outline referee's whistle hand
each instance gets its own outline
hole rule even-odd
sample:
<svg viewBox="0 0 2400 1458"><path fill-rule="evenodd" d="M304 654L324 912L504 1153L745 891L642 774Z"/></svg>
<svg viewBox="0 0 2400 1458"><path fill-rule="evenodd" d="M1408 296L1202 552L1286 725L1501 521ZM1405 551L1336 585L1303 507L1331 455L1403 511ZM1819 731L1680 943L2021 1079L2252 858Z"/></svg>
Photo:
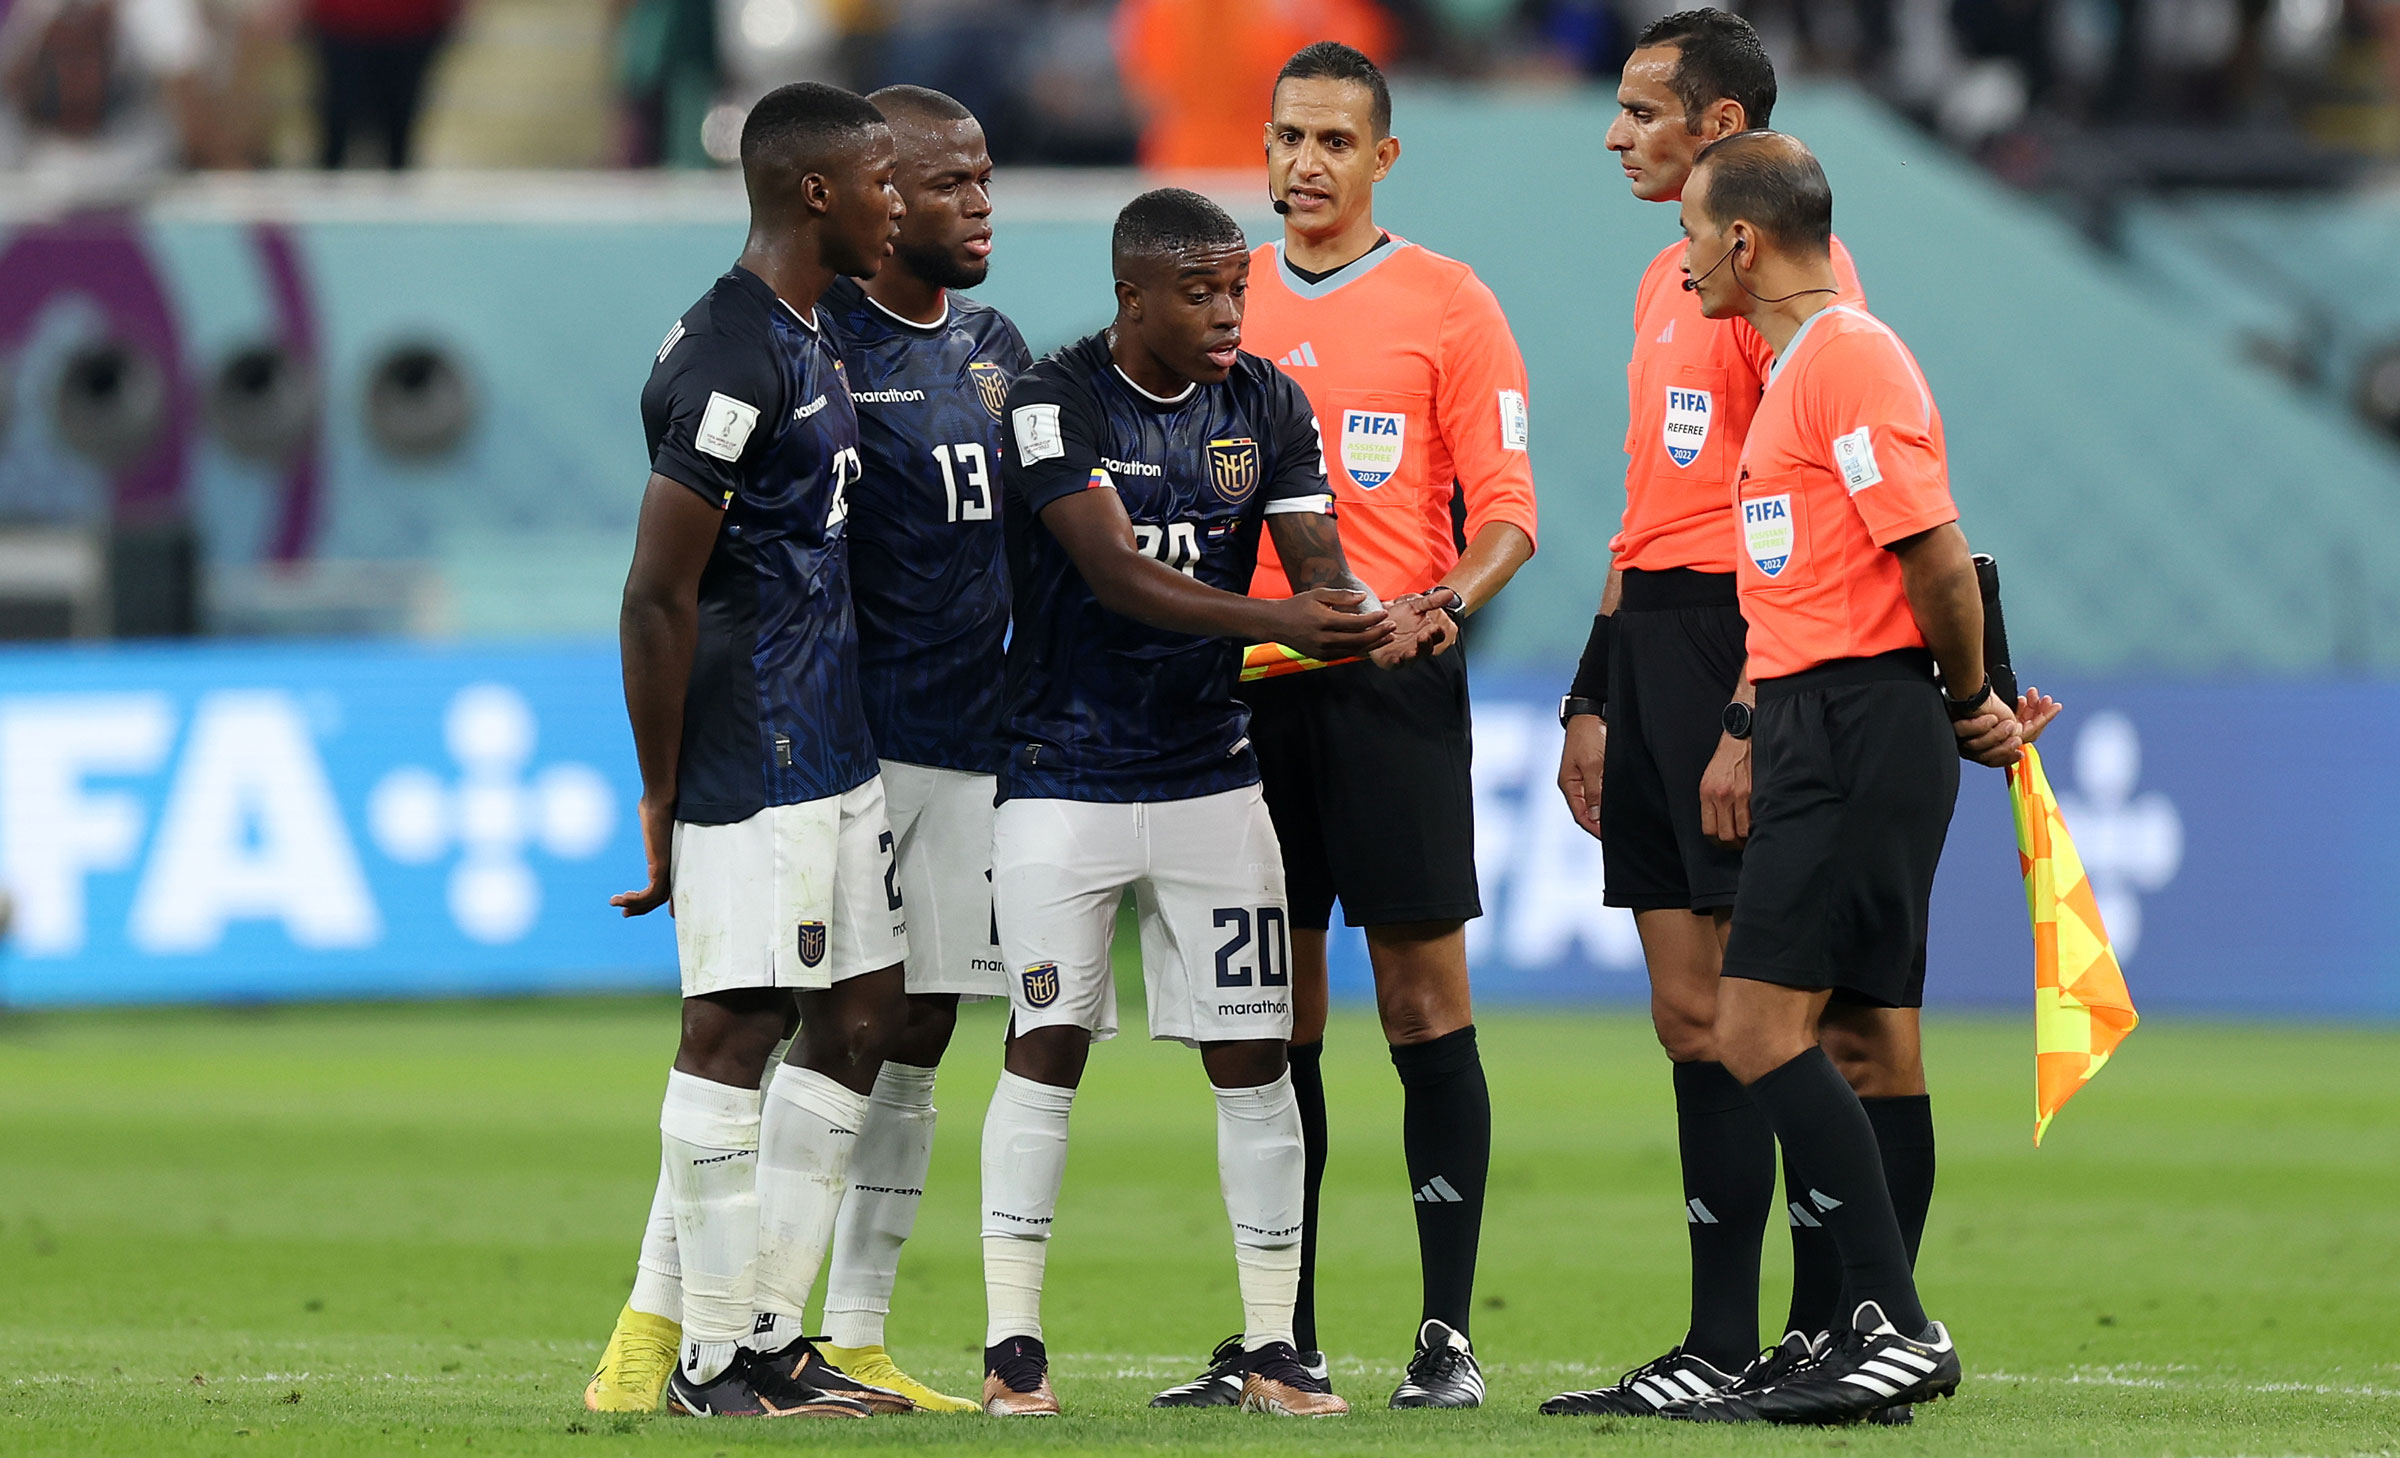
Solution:
<svg viewBox="0 0 2400 1458"><path fill-rule="evenodd" d="M1327 661L1372 654L1395 634L1389 613L1379 605L1369 605L1365 594L1354 590L1317 587L1274 605L1279 622L1271 638L1312 657Z"/></svg>
<svg viewBox="0 0 2400 1458"><path fill-rule="evenodd" d="M1596 840L1601 838L1600 810L1607 729L1604 719L1595 714L1580 714L1567 719L1558 784L1577 825Z"/></svg>
<svg viewBox="0 0 2400 1458"><path fill-rule="evenodd" d="M2005 768L2018 762L2022 753L2023 730L2013 708L1997 696L1992 696L1987 711L1953 724L1962 757L1988 767Z"/></svg>

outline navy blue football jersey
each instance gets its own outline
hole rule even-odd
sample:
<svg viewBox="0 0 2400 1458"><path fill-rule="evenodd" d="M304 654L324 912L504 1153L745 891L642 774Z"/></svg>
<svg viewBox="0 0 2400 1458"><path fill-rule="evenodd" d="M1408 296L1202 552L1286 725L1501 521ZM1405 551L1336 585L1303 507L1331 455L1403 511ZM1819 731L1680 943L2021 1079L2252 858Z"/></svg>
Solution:
<svg viewBox="0 0 2400 1458"><path fill-rule="evenodd" d="M677 819L704 824L738 823L770 805L802 803L841 794L874 776L878 765L861 702L845 528L846 497L860 477L859 426L840 360L816 319L803 319L751 272L736 266L683 315L662 344L641 401L653 472L687 486L724 511L724 521L700 582L698 644L687 692L678 784Z"/></svg>
<svg viewBox="0 0 2400 1458"><path fill-rule="evenodd" d="M1115 367L1102 332L1045 357L1017 379L1008 396L1007 531L1015 627L1007 654L1007 761L1001 772L1001 796L1125 802L1192 798L1254 783L1258 776L1247 734L1248 711L1235 696L1241 645L1154 628L1104 609L1039 513L1074 491L1114 488L1127 509L1141 551L1211 586L1240 595L1249 589L1263 516L1280 511L1332 511L1317 423L1304 393L1269 362L1244 353L1227 380L1163 400L1136 386Z"/></svg>
<svg viewBox="0 0 2400 1458"><path fill-rule="evenodd" d="M917 326L875 303L855 281L842 277L827 291L823 305L858 407L864 474L849 495L853 591L866 715L881 759L983 773L999 769L1001 690L1009 605L1000 500L1001 421L1008 383L1031 362L1021 335L1004 314L952 292L941 324Z"/></svg>

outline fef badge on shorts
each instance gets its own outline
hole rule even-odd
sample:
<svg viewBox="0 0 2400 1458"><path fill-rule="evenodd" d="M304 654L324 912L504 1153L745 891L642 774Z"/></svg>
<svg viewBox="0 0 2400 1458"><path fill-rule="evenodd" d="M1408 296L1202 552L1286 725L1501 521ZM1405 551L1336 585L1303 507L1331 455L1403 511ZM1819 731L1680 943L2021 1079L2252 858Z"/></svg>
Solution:
<svg viewBox="0 0 2400 1458"><path fill-rule="evenodd" d="M1662 425L1663 445L1671 461L1679 468L1687 468L1698 458L1705 446L1713 416L1713 398L1710 392L1673 387L1666 387L1666 407Z"/></svg>
<svg viewBox="0 0 2400 1458"><path fill-rule="evenodd" d="M1245 438L1211 439L1208 450L1213 485L1221 497L1229 503L1238 504L1246 500L1259 484L1261 465L1260 453L1255 439Z"/></svg>
<svg viewBox="0 0 2400 1458"><path fill-rule="evenodd" d="M1766 577L1778 577L1790 562L1795 542L1790 493L1744 499L1741 503L1744 547L1751 561Z"/></svg>
<svg viewBox="0 0 2400 1458"><path fill-rule="evenodd" d="M804 966L815 967L824 961L828 946L828 930L825 921L812 920L799 923L797 939L797 952L800 960Z"/></svg>
<svg viewBox="0 0 2400 1458"><path fill-rule="evenodd" d="M1342 412L1341 453L1343 467L1362 490L1373 491L1395 474L1404 454L1406 415L1402 413L1349 410Z"/></svg>
<svg viewBox="0 0 2400 1458"><path fill-rule="evenodd" d="M1001 419L1004 412L1009 379L1007 374L998 364L982 361L972 361L967 366L968 376L975 386L980 400L995 421Z"/></svg>
<svg viewBox="0 0 2400 1458"><path fill-rule="evenodd" d="M1036 1008L1047 1007L1057 999L1060 991L1059 965L1055 962L1042 962L1026 968L1022 975L1026 1000L1029 1006Z"/></svg>

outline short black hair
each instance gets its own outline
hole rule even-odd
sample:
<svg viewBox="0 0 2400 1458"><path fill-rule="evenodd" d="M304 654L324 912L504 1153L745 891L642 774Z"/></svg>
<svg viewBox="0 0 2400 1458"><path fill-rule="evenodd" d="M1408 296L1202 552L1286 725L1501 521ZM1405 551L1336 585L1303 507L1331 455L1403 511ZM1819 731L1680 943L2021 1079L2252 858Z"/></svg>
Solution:
<svg viewBox="0 0 2400 1458"><path fill-rule="evenodd" d="M1829 182L1818 160L1799 139L1778 132L1754 130L1723 137L1700 151L1693 168L1707 167L1706 211L1720 226L1738 219L1750 222L1777 246L1820 256L1830 249L1833 201Z"/></svg>
<svg viewBox="0 0 2400 1458"><path fill-rule="evenodd" d="M1208 198L1193 191L1169 187L1143 193L1124 206L1115 222L1112 237L1112 267L1118 280L1126 280L1132 262L1219 247L1247 250L1247 239L1232 216Z"/></svg>
<svg viewBox="0 0 2400 1458"><path fill-rule="evenodd" d="M1357 49L1337 41L1326 40L1306 45L1287 61L1276 78L1277 89L1284 81L1318 79L1353 82L1365 86L1371 94L1370 122L1377 141L1390 135L1392 109L1387 79L1373 60Z"/></svg>
<svg viewBox="0 0 2400 1458"><path fill-rule="evenodd" d="M1701 114L1714 102L1729 99L1743 106L1750 129L1767 129L1777 97L1777 82L1773 65L1751 23L1739 15L1711 7L1669 14L1651 22L1637 35L1636 48L1675 46L1680 53L1672 86L1684 108L1687 129L1697 131Z"/></svg>
<svg viewBox="0 0 2400 1458"><path fill-rule="evenodd" d="M747 114L740 141L740 157L746 175L768 166L798 172L821 170L834 150L871 128L885 124L884 115L865 98L840 88L811 81L781 86L760 99Z"/></svg>
<svg viewBox="0 0 2400 1458"><path fill-rule="evenodd" d="M948 94L931 88L904 83L886 86L868 94L866 100L888 119L901 116L936 122L975 122L977 118L969 108Z"/></svg>

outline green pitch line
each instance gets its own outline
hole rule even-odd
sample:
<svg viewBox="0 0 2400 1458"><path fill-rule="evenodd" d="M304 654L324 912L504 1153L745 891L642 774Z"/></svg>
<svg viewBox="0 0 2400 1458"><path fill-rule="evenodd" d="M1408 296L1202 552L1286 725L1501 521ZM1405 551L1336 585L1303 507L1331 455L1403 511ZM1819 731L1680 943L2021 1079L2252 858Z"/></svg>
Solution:
<svg viewBox="0 0 2400 1458"><path fill-rule="evenodd" d="M0 1021L0 1453L39 1454L719 1453L773 1447L1455 1454L1464 1443L1519 1451L1821 1453L1837 1448L1953 1454L2352 1454L2400 1449L2400 1032L2150 1024L2059 1120L2044 1151L2030 1148L2030 1029L2025 1019L1938 1020L1928 1036L1943 1150L1924 1276L1928 1304L1959 1336L1969 1384L1907 1431L1771 1432L1537 1418L1534 1403L1652 1356L1680 1334L1684 1257L1665 1069L1642 1021L1624 1014L1493 1012L1481 1023L1499 1128L1476 1333L1492 1389L1483 1412L1394 1414L1380 1409L1405 1357L1417 1296L1396 1082L1370 1019L1346 1011L1328 1042L1333 1128L1322 1295L1324 1337L1359 1415L1309 1426L1227 1412L1149 1413L1141 1405L1239 1324L1229 1245L1215 1181L1211 1103L1190 1053L1129 1038L1100 1050L1081 1101L1053 1256L1047 1324L1068 1419L1034 1426L931 1416L807 1428L586 1415L578 1393L625 1290L657 1163L655 1115L675 1031L670 1002L617 1000L21 1016ZM906 1366L954 1392L977 1388L982 1315L974 1216L978 1126L997 1067L998 1014L971 1010L940 1090L943 1124L920 1228L903 1267L892 1344ZM1769 1319L1782 1308L1781 1227L1770 1232Z"/></svg>

